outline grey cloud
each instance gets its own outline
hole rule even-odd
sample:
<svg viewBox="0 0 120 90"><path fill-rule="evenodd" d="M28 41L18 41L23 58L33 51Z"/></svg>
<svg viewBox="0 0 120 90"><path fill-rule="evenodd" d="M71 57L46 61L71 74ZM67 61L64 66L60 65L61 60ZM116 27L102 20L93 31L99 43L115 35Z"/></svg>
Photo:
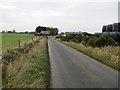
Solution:
<svg viewBox="0 0 120 90"><path fill-rule="evenodd" d="M117 21L117 15L118 11L117 2L99 2L101 3L95 2L73 2L75 1L70 2L66 2L60 1L62 2L55 2L57 1L51 2L46 0L45 2L11 2L6 4L5 3L3 8L1 8L2 10L2 17L3 19L1 23L5 24L3 25L5 26L1 28L1 30L6 29L13 29L13 27L19 31L22 30L34 30L36 26L41 25L57 27L61 30L59 31L79 31L77 30L92 32L101 32L101 28L103 24L105 24L112 23ZM5 4L6 6L8 8L5 8ZM8 26L9 24L9 28Z"/></svg>

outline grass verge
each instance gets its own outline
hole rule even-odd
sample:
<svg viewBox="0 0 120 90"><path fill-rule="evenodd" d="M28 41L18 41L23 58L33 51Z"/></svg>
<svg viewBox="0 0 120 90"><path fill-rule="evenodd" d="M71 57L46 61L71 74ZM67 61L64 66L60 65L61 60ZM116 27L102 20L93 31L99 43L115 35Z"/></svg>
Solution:
<svg viewBox="0 0 120 90"><path fill-rule="evenodd" d="M19 56L17 56L16 60L13 60L15 61L9 63L9 65L3 65L3 78L2 76L3 80L3 87L6 88L49 88L50 86L50 67L48 54L47 47L47 40L48 39L44 38L40 40L39 44L38 44L31 49L32 50L25 54L19 54Z"/></svg>
<svg viewBox="0 0 120 90"><path fill-rule="evenodd" d="M83 44L79 43L70 42L62 41L58 39L56 39L56 40L69 46L87 55L105 64L110 66L115 69L120 71L120 47L119 46L117 47L110 46L101 48L95 48L88 46L84 46Z"/></svg>

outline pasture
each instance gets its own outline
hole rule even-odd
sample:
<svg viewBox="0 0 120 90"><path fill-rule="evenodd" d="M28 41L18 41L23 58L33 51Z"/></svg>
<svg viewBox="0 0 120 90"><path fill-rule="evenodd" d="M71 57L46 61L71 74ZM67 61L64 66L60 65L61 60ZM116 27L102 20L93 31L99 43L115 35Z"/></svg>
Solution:
<svg viewBox="0 0 120 90"><path fill-rule="evenodd" d="M10 34L6 33L1 35L3 36L1 37L2 39L2 51L5 51L3 50L14 48L18 46L18 40L20 40L21 44L26 42L30 40L33 40L31 39L35 36L32 34Z"/></svg>

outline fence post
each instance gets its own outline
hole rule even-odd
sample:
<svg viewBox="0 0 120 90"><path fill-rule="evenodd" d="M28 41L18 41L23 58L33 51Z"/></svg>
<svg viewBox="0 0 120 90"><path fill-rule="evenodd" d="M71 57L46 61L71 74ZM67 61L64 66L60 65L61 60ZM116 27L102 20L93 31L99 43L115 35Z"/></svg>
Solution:
<svg viewBox="0 0 120 90"><path fill-rule="evenodd" d="M18 40L18 47L20 47L20 40Z"/></svg>
<svg viewBox="0 0 120 90"><path fill-rule="evenodd" d="M32 41L35 41L33 39L32 37Z"/></svg>

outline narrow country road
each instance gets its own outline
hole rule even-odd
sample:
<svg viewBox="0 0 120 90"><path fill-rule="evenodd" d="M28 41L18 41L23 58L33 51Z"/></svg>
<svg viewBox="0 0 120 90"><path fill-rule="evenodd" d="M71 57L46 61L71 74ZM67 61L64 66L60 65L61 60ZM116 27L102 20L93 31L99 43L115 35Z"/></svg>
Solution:
<svg viewBox="0 0 120 90"><path fill-rule="evenodd" d="M49 49L49 53L51 66L51 87L54 88L118 88L118 72L115 70L93 59L81 53L76 50L69 47L57 41L56 41L52 38L48 40Z"/></svg>

